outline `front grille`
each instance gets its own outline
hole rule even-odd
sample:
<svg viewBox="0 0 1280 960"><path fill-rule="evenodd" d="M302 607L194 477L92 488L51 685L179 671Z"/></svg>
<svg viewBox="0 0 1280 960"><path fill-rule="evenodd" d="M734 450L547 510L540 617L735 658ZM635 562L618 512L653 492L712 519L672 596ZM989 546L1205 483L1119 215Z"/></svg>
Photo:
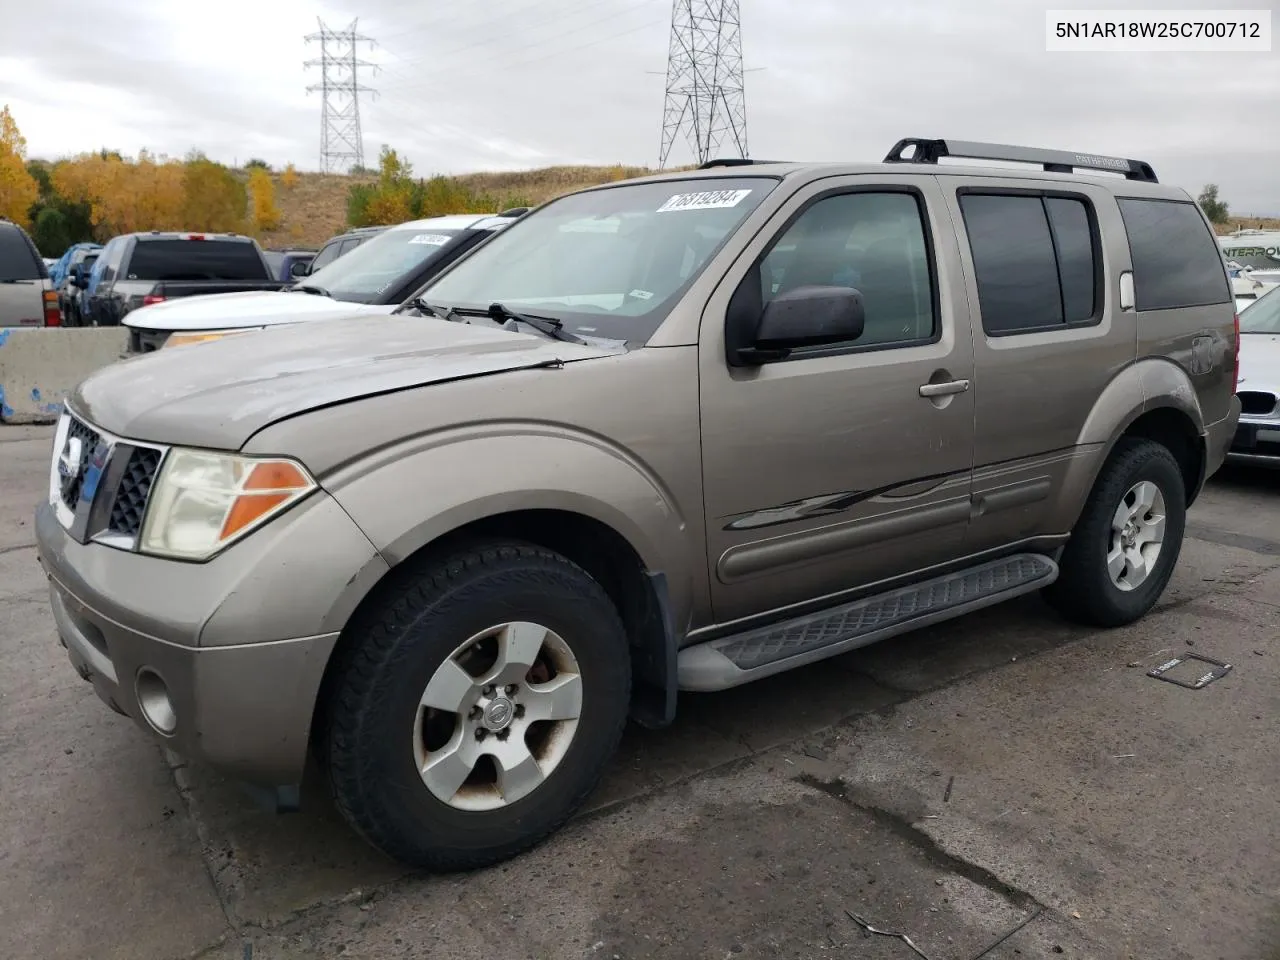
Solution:
<svg viewBox="0 0 1280 960"><path fill-rule="evenodd" d="M1277 398L1275 394L1261 391L1242 391L1238 393L1241 403L1241 414L1263 416L1268 415L1275 411L1277 404Z"/></svg>
<svg viewBox="0 0 1280 960"><path fill-rule="evenodd" d="M68 448L72 439L80 440L81 447L78 464L74 464L75 468L74 476L60 485L60 494L63 504L70 510L74 511L79 500L87 466L94 451L101 441L101 436L93 429L75 417L71 417L68 424L67 443ZM64 451L59 451L60 455L67 451L64 446Z"/></svg>
<svg viewBox="0 0 1280 960"><path fill-rule="evenodd" d="M133 537L138 534L148 498L161 458L161 452L155 449L138 447L133 449L127 466L117 487L108 522L108 533Z"/></svg>

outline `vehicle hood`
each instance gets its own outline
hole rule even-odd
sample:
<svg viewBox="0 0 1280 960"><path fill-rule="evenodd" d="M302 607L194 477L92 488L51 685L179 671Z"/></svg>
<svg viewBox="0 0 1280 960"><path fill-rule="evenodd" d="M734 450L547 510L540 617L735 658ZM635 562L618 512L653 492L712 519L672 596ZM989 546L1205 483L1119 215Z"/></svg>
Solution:
<svg viewBox="0 0 1280 960"><path fill-rule="evenodd" d="M81 383L68 399L75 411L106 431L130 439L222 449L238 449L257 431L274 422L309 410L375 395L449 381L613 355L625 350L623 344L596 346L550 340L540 335L509 331L487 323L465 324L407 315L394 315L280 326L249 336L228 338L145 354L107 366Z"/></svg>
<svg viewBox="0 0 1280 960"><path fill-rule="evenodd" d="M1280 334L1242 333L1240 337L1240 365L1239 390L1256 390L1280 392Z"/></svg>
<svg viewBox="0 0 1280 960"><path fill-rule="evenodd" d="M255 328L346 316L365 316L369 314L390 314L398 305L370 305L347 302L300 292L270 291L251 291L183 297L138 308L127 315L124 325L134 328L173 331Z"/></svg>

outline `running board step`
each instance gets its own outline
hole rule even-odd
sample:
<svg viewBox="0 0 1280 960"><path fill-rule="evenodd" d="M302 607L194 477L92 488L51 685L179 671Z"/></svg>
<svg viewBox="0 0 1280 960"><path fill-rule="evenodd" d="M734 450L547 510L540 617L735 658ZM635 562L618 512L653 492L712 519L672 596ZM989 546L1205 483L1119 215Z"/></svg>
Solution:
<svg viewBox="0 0 1280 960"><path fill-rule="evenodd" d="M1058 578L1058 566L1051 558L1037 554L1018 554L771 626L716 639L681 650L678 657L678 683L681 690L709 691L726 689L865 646L875 642L1043 588Z"/></svg>

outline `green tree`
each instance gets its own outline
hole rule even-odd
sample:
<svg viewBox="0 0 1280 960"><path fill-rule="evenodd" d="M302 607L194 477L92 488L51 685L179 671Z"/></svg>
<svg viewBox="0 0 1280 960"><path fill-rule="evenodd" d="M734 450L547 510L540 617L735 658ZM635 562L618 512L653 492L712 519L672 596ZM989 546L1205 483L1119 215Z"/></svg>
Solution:
<svg viewBox="0 0 1280 960"><path fill-rule="evenodd" d="M1227 222L1229 218L1229 208L1227 203L1219 198L1219 189L1217 184L1208 184L1203 189L1198 198L1198 202L1206 217L1215 224L1222 224Z"/></svg>
<svg viewBox="0 0 1280 960"><path fill-rule="evenodd" d="M257 158L251 158L246 162L245 167L248 170L259 169L270 172L272 167L264 160Z"/></svg>
<svg viewBox="0 0 1280 960"><path fill-rule="evenodd" d="M182 218L188 229L216 232L243 232L247 212L248 196L245 185L226 167L197 154L187 159L183 176L183 198L181 210Z"/></svg>

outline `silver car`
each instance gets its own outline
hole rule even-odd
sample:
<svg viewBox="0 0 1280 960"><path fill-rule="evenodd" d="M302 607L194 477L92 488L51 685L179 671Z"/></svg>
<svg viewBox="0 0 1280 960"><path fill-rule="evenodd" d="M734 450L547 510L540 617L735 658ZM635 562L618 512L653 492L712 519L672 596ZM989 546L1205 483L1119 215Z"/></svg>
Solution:
<svg viewBox="0 0 1280 960"><path fill-rule="evenodd" d="M1275 288L1246 307L1239 315L1240 333L1240 374L1237 387L1242 411L1236 435L1228 455L1228 460L1280 467L1280 288Z"/></svg>
<svg viewBox="0 0 1280 960"><path fill-rule="evenodd" d="M28 235L19 225L7 220L0 220L0 327L33 327L58 326L62 320L56 294L53 290L46 264Z"/></svg>

